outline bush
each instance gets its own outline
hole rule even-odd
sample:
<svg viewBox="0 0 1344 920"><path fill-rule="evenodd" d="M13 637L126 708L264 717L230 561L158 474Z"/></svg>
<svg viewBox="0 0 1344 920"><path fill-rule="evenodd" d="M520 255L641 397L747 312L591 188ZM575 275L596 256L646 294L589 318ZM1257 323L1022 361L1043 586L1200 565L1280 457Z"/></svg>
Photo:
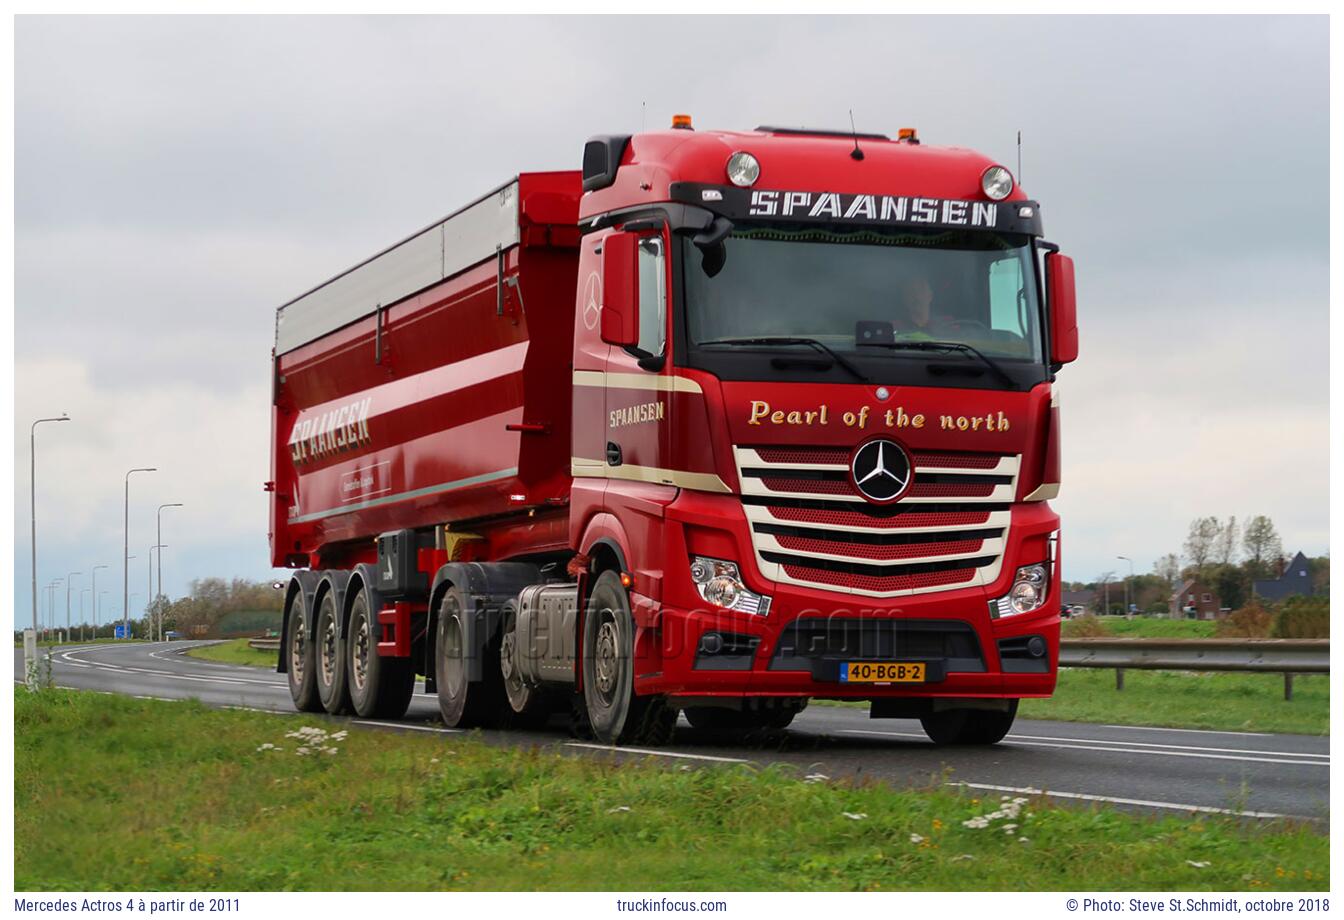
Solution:
<svg viewBox="0 0 1344 920"><path fill-rule="evenodd" d="M1066 638L1097 638L1111 635L1109 628L1096 616L1092 614L1085 615L1066 621L1062 624L1061 635Z"/></svg>
<svg viewBox="0 0 1344 920"><path fill-rule="evenodd" d="M1294 596L1287 599L1274 617L1272 629L1272 635L1276 638L1329 638L1329 597L1314 597Z"/></svg>
<svg viewBox="0 0 1344 920"><path fill-rule="evenodd" d="M1257 604L1250 604L1232 613L1226 618L1218 623L1216 635L1221 638L1266 638L1270 636L1275 617L1263 607Z"/></svg>

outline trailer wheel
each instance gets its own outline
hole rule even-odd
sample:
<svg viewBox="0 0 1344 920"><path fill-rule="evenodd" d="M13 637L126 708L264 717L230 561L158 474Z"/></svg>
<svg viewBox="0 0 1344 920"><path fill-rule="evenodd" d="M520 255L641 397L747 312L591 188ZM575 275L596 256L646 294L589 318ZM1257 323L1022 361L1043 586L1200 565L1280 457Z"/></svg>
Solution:
<svg viewBox="0 0 1344 920"><path fill-rule="evenodd" d="M405 713L414 694L415 674L410 659L382 657L377 652L378 633L369 604L367 591L361 588L352 602L346 641L347 679L352 706L357 714L365 718L400 719Z"/></svg>
<svg viewBox="0 0 1344 920"><path fill-rule="evenodd" d="M514 727L538 727L546 723L552 711L552 700L544 689L527 685L516 669L514 661L515 648L519 640L517 633L517 607L515 602L509 601L505 606L501 628L499 662L504 690L513 715L509 723Z"/></svg>
<svg viewBox="0 0 1344 920"><path fill-rule="evenodd" d="M931 741L939 745L992 745L1002 740L1010 730L1015 718L1019 701L1015 699L1010 701L1009 709L1003 712L968 709L948 710L920 718L921 724Z"/></svg>
<svg viewBox="0 0 1344 920"><path fill-rule="evenodd" d="M318 613L315 645L314 668L318 693L323 709L330 714L337 715L349 712L350 704L345 657L345 640L340 637L336 600L334 591L329 591L324 594Z"/></svg>
<svg viewBox="0 0 1344 920"><path fill-rule="evenodd" d="M636 695L634 691L634 624L628 595L616 572L608 570L599 575L592 590L583 628L583 679L586 707L595 740L611 744L627 743L664 744L671 740L678 712L661 697Z"/></svg>
<svg viewBox="0 0 1344 920"><path fill-rule="evenodd" d="M505 693L499 668L497 647L492 642L494 657L489 646L483 656L483 679L477 682L468 681L468 660L473 651L467 647L465 623L466 609L460 586L453 585L444 594L439 607L435 648L435 664L438 702L443 720L448 727L492 727L506 720L504 715L512 711Z"/></svg>
<svg viewBox="0 0 1344 920"><path fill-rule="evenodd" d="M289 654L287 676L292 701L299 712L320 712L324 709L318 696L313 664L314 650L312 641L308 638L302 593L296 591L291 601L283 654Z"/></svg>

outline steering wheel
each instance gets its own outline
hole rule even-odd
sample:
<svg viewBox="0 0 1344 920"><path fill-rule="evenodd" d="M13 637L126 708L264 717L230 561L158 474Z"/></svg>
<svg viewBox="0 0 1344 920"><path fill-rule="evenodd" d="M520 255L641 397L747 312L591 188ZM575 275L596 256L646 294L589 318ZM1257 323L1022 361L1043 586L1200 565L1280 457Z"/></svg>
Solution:
<svg viewBox="0 0 1344 920"><path fill-rule="evenodd" d="M964 328L969 328L981 330L986 333L992 333L992 328L985 323L975 319L965 318L958 319L949 319L945 321L945 326L950 329L956 330L960 330Z"/></svg>

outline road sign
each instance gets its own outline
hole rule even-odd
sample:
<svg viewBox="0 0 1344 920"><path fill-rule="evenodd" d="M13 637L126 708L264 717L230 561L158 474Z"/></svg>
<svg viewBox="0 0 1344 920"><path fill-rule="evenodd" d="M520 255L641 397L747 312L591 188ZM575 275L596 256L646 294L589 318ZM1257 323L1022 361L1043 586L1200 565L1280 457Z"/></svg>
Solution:
<svg viewBox="0 0 1344 920"><path fill-rule="evenodd" d="M114 628L114 639L123 639L127 638L128 628L121 625L116 625Z"/></svg>

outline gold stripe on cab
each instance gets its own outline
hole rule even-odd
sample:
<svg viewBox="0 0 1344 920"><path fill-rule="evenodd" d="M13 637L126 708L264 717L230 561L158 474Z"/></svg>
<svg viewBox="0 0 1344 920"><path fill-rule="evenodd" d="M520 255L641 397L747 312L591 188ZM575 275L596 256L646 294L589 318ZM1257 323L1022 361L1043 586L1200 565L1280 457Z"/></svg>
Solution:
<svg viewBox="0 0 1344 920"><path fill-rule="evenodd" d="M613 467L600 462L578 457L571 457L571 476L614 479L663 484L700 491L723 493L729 493L731 489L714 473L701 473L625 464Z"/></svg>
<svg viewBox="0 0 1344 920"><path fill-rule="evenodd" d="M665 392L703 393L702 389L695 381L682 377L596 371L577 370L573 371L573 386L602 387L622 389L641 389Z"/></svg>

